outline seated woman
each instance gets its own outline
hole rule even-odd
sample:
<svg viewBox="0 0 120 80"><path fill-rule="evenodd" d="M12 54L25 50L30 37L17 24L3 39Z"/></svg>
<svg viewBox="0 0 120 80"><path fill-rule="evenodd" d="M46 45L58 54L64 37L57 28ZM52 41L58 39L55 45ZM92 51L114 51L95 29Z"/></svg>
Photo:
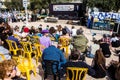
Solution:
<svg viewBox="0 0 120 80"><path fill-rule="evenodd" d="M22 78L20 78L20 73L17 68L16 65L17 65L15 61L13 60L4 60L4 61L0 63L0 78L3 80L26 80Z"/></svg>
<svg viewBox="0 0 120 80"><path fill-rule="evenodd" d="M43 45L42 50L43 52L44 49L49 47L50 45L51 47L51 43L52 44L49 36L47 35L49 35L49 31L47 30L42 30L42 32L43 36L39 38L40 44Z"/></svg>
<svg viewBox="0 0 120 80"><path fill-rule="evenodd" d="M49 30L49 35L51 39L51 41L53 41L58 42L59 36L57 33L56 29L53 27L52 26Z"/></svg>
<svg viewBox="0 0 120 80"><path fill-rule="evenodd" d="M79 56L78 52L72 52L70 56L70 61L68 61L65 65L65 71L67 67L73 67L84 68L88 68L88 75L92 76L96 74L95 73L94 69L92 69L92 67L87 64L86 63L79 60L78 60L80 56Z"/></svg>
<svg viewBox="0 0 120 80"><path fill-rule="evenodd" d="M95 54L95 56L92 62L93 69L94 69L96 74L91 77L98 78L104 78L106 75L106 66L105 68L106 61L101 49L98 49Z"/></svg>
<svg viewBox="0 0 120 80"><path fill-rule="evenodd" d="M112 60L110 63L110 64L107 69L107 71L109 79L114 80L120 80L120 75L119 77L120 73L120 56L119 58L119 62L117 61Z"/></svg>

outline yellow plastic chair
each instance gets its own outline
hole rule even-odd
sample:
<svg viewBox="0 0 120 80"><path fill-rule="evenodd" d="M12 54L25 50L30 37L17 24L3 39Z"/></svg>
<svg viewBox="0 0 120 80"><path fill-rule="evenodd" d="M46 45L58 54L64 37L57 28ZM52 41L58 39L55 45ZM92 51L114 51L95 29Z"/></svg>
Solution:
<svg viewBox="0 0 120 80"><path fill-rule="evenodd" d="M36 66L35 66L31 63L29 59L22 57L20 57L19 60L19 62L17 66L21 73L26 73L26 76L27 80L30 80L30 71L32 70L33 71L35 76L36 76Z"/></svg>
<svg viewBox="0 0 120 80"><path fill-rule="evenodd" d="M21 40L21 37L19 35L15 34L12 35L19 40Z"/></svg>
<svg viewBox="0 0 120 80"><path fill-rule="evenodd" d="M68 56L69 47L70 39L66 38L59 38L59 42L61 45L60 49L65 49L66 50L65 55L65 57L69 57Z"/></svg>
<svg viewBox="0 0 120 80"><path fill-rule="evenodd" d="M21 72L26 72L27 78L27 80L30 80L30 72L31 70L35 73L33 74L36 75L36 66L33 64L32 59L32 54L35 54L35 52L32 48L32 44L29 42L20 42L23 48L24 52L23 56L20 58L19 59L19 63L18 67Z"/></svg>
<svg viewBox="0 0 120 80"><path fill-rule="evenodd" d="M30 36L26 36L27 41L30 41Z"/></svg>
<svg viewBox="0 0 120 80"><path fill-rule="evenodd" d="M31 63L32 57L31 59L32 54L35 54L34 50L32 48L32 44L29 42L20 42L22 47L23 47L24 52L23 56L28 58L30 61Z"/></svg>
<svg viewBox="0 0 120 80"><path fill-rule="evenodd" d="M67 75L66 80L87 80L85 79L88 69L87 68L83 68L73 67L67 67Z"/></svg>
<svg viewBox="0 0 120 80"><path fill-rule="evenodd" d="M34 42L38 44L40 44L39 37L40 36L33 36Z"/></svg>
<svg viewBox="0 0 120 80"><path fill-rule="evenodd" d="M5 56L4 55L0 53L0 61L1 63L4 59L5 61Z"/></svg>
<svg viewBox="0 0 120 80"><path fill-rule="evenodd" d="M15 59L17 59L19 55L23 55L23 51L20 47L19 49L15 41L9 40L7 38L6 42L8 43L10 53L12 54L12 58Z"/></svg>
<svg viewBox="0 0 120 80"><path fill-rule="evenodd" d="M41 45L36 43L34 45L36 53L35 57L36 55L36 64L38 65L39 58L41 58L42 54Z"/></svg>

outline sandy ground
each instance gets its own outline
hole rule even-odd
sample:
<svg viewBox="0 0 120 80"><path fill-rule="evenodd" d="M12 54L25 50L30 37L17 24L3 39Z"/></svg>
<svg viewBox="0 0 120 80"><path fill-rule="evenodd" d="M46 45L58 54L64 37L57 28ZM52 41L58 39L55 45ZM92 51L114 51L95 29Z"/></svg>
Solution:
<svg viewBox="0 0 120 80"><path fill-rule="evenodd" d="M92 38L92 33L96 33L98 35L94 36L97 38L95 39L99 39L103 36L101 35L105 33L110 34L110 32L109 31L97 30L91 30L86 28L82 26L76 25L75 26L74 24L75 28L79 29L78 28L82 27L84 31L85 36L87 37L89 41L88 45L92 45L94 43L91 42ZM27 25L30 29L31 26L35 26L36 28L41 24L43 25L43 29L44 27L45 29L48 24L50 27L55 27L57 25L62 25L63 27L66 26L70 28L74 25L69 25L65 23L68 21L64 20L60 20L56 23L45 23L45 22L41 20L42 21L33 22L29 22L29 25ZM33 76L35 75L31 74L31 80L42 80L43 75L43 71L41 67L41 63L40 65L37 69L37 76ZM106 59L106 63L107 61L106 65L108 65L109 64L111 60L118 60L118 57L117 57L112 54L112 56L111 57ZM16 23L8 23L13 27L17 26L16 25L20 26L20 28L24 25L26 24L22 22L18 22ZM87 75L86 80L108 80L106 78L96 79L93 78ZM88 58L86 58L86 63L90 65L91 65L92 59ZM65 80L65 78L60 79L63 80ZM48 79L51 80L53 79Z"/></svg>

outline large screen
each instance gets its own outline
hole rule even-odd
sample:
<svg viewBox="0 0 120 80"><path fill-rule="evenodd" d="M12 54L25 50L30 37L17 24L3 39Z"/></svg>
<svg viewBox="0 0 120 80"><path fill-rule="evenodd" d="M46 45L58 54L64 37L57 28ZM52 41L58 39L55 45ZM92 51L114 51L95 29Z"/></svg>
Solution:
<svg viewBox="0 0 120 80"><path fill-rule="evenodd" d="M53 11L74 11L74 5L53 5Z"/></svg>

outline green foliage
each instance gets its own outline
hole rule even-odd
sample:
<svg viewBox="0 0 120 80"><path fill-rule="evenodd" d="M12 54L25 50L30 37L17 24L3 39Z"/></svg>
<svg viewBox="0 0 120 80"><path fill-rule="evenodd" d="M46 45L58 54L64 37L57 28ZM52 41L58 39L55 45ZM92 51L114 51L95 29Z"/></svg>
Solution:
<svg viewBox="0 0 120 80"><path fill-rule="evenodd" d="M49 7L49 4L54 3L62 3L70 1L73 1L71 0L28 0L30 1L30 5L28 5L28 8L32 10L38 9L47 8ZM23 9L25 9L23 7L22 0L11 0L11 3L9 0L5 0L4 5L5 3L5 6L9 9L14 9L14 8L22 10Z"/></svg>
<svg viewBox="0 0 120 80"><path fill-rule="evenodd" d="M14 8L19 9L23 9L22 4L22 0L11 0L11 2L10 2L7 0L5 0L4 5L5 3L5 6L9 9L16 9Z"/></svg>
<svg viewBox="0 0 120 80"><path fill-rule="evenodd" d="M120 8L119 4L120 6L120 0L88 0L87 5L90 7L97 7L101 9L103 11L109 11L113 10L117 12Z"/></svg>
<svg viewBox="0 0 120 80"><path fill-rule="evenodd" d="M30 0L30 9L33 10L37 9L48 8L49 6L49 4L54 3L58 3L62 2L65 3L63 2L73 1L71 0Z"/></svg>

